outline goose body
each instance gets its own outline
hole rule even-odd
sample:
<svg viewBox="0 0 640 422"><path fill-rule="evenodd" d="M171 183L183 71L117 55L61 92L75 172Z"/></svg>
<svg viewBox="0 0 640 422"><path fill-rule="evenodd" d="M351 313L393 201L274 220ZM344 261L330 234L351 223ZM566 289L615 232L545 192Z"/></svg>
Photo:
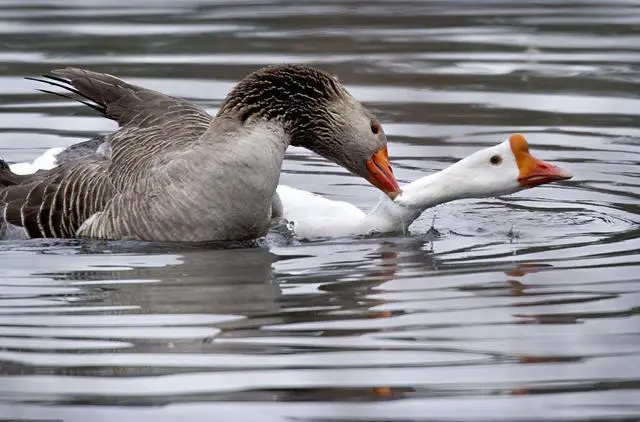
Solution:
<svg viewBox="0 0 640 422"><path fill-rule="evenodd" d="M80 101L119 123L119 129L103 138L98 148L89 154L81 154L48 170L0 181L0 212L5 223L23 227L28 237L82 237L171 241L245 240L259 237L267 233L284 153L289 145L304 146L365 178L389 195L396 196L399 190L388 161L385 136L376 118L328 74L303 65L282 65L263 68L245 77L227 97L214 118L195 104L127 83L110 75L71 68L55 71L45 81L86 99ZM27 173L29 168L15 168L18 172Z"/></svg>
<svg viewBox="0 0 640 422"><path fill-rule="evenodd" d="M282 185L278 186L277 191L283 208L282 217L293 223L295 234L301 238L330 237L366 234L372 232L384 233L405 232L414 221L426 210L440 204L460 199L483 198L508 195L526 189L556 181L566 180L572 177L570 173L556 166L537 159L530 154L528 143L523 135L515 134L500 144L480 150L442 170L402 186L402 192L394 201L383 196L370 212L366 213L353 205L342 201L336 201L305 191Z"/></svg>
<svg viewBox="0 0 640 422"><path fill-rule="evenodd" d="M402 194L393 201L384 195L369 213L347 202L329 199L320 195L285 185L279 185L276 192L279 199L281 216L293 224L295 235L300 238L334 237L366 234L372 232L386 233L403 232L427 209L442 203L458 199L501 196L555 181L571 178L571 174L564 170L534 158L529 152L528 143L522 135L515 134L500 144L480 150L440 171L418 179L402 187ZM48 151L32 163L19 163L11 166L11 170L32 172L55 165L73 157L91 154L101 146L103 139L96 139L75 145L67 150L53 149Z"/></svg>

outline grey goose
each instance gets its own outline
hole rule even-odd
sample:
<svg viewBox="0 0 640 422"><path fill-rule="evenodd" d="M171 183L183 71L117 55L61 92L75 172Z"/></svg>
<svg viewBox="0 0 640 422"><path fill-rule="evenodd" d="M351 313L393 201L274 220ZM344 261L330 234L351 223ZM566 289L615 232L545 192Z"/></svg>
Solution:
<svg viewBox="0 0 640 422"><path fill-rule="evenodd" d="M111 75L73 68L57 70L39 80L62 88L80 97L80 101L118 123L119 129L107 135L96 153L69 160L54 168L23 176L8 175L0 169L0 211L5 224L21 226L28 237L80 237L188 242L256 239L267 232L285 150L290 145L305 147L361 176L393 198L401 192L388 160L386 137L376 117L328 73L308 66L286 64L265 67L246 76L228 94L215 117L193 103L125 82Z"/></svg>

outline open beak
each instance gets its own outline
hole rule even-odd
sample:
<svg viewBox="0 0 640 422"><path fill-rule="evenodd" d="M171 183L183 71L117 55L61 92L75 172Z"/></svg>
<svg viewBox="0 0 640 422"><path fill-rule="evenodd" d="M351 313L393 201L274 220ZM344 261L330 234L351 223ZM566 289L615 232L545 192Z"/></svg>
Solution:
<svg viewBox="0 0 640 422"><path fill-rule="evenodd" d="M545 162L535 158L529 152L528 145L525 139L522 135L514 135L510 137L511 148L515 156L519 171L518 181L523 188L530 188L552 182L570 179L573 177L571 173L557 166Z"/></svg>
<svg viewBox="0 0 640 422"><path fill-rule="evenodd" d="M393 173L388 157L388 152L387 147L383 147L372 156L370 160L367 161L366 166L368 173L367 180L372 184L384 192L393 200L401 191L397 181Z"/></svg>

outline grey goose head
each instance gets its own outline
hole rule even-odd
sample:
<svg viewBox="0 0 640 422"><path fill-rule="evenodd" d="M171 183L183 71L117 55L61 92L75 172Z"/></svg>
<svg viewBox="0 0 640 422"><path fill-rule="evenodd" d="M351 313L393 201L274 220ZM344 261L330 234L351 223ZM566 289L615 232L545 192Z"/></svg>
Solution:
<svg viewBox="0 0 640 422"><path fill-rule="evenodd" d="M343 85L326 72L305 65L293 64L266 66L250 74L240 81L229 94L218 112L218 117L226 116L238 118L245 124L257 123L261 120L275 120L280 121L289 137L291 145L304 147L342 166L354 174L364 178L392 198L399 194L400 188L393 174L387 151L387 140L381 125L372 112L351 96Z"/></svg>

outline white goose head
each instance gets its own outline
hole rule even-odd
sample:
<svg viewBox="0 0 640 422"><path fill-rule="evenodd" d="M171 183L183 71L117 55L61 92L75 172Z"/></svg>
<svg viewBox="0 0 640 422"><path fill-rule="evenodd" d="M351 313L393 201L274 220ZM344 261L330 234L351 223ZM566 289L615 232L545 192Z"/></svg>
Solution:
<svg viewBox="0 0 640 422"><path fill-rule="evenodd" d="M522 135L515 134L500 144L480 150L441 171L421 178L402 187L402 193L393 201L384 195L368 215L351 204L341 201L333 201L315 194L283 186L278 187L278 192L282 205L283 217L294 223L296 236L305 238L341 236L374 232L387 233L404 231L427 209L433 206L458 199L471 198L483 198L507 195L528 188L552 182L572 178L571 174L564 170L535 158L529 153L527 141Z"/></svg>
<svg viewBox="0 0 640 422"><path fill-rule="evenodd" d="M524 136L520 134L514 134L498 145L480 150L437 173L417 180L403 187L402 193L394 202L400 206L423 210L437 204L463 198L483 198L507 195L525 189L556 181L569 179L573 176L567 171L533 157L529 151L529 146Z"/></svg>

